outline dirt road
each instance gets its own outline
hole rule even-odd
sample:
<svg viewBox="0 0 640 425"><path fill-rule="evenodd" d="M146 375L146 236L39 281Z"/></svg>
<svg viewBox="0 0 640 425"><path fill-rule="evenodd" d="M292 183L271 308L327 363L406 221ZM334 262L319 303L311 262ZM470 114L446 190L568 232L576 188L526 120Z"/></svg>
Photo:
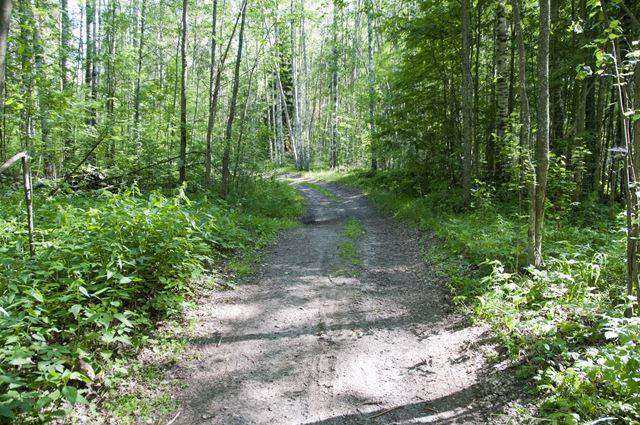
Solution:
<svg viewBox="0 0 640 425"><path fill-rule="evenodd" d="M189 348L192 360L179 366L173 373L185 384L179 395L182 407L174 423L189 424L257 424L492 423L506 394L500 394L499 371L485 363L481 350L487 329L468 325L451 308L442 282L421 258L425 243L415 231L382 215L356 190L317 183L325 189L314 190L299 178L296 183L308 201L309 209L303 225L285 233L267 255L259 273L237 290L218 293L199 307L195 314L199 319ZM348 222L361 226L361 235L354 238L344 232Z"/></svg>

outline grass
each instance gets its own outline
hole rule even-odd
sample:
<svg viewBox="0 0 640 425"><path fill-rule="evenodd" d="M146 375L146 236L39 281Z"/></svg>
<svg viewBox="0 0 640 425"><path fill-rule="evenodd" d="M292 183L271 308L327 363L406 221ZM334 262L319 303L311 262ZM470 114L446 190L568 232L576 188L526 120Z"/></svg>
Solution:
<svg viewBox="0 0 640 425"><path fill-rule="evenodd" d="M365 235L366 231L364 227L360 221L354 218L349 218L346 222L341 235L343 236L344 240L338 244L338 254L342 264L337 274L345 274L350 276L354 276L358 274L357 268L363 265L358 246L359 240Z"/></svg>
<svg viewBox="0 0 640 425"><path fill-rule="evenodd" d="M494 191L477 186L473 199L473 208L467 212L459 209L459 193L434 183L429 189L415 185L415 177L404 173L380 172L372 178L361 172L343 173L316 173L314 177L361 188L379 208L436 236L440 242L425 252L425 259L444 275L455 302L480 320L490 324L506 355L517 368L517 375L535 388L540 419L557 423L573 424L610 417L617 423L637 423L640 415L640 318L625 319L624 311L629 301L625 298L624 223L621 217L609 219L609 209L588 199L581 205L563 203L562 197L553 198L554 208L548 210L544 243L546 267L540 270L525 267L525 255L527 224L526 206L499 197ZM560 189L564 182L554 182Z"/></svg>
<svg viewBox="0 0 640 425"><path fill-rule="evenodd" d="M313 190L318 192L328 199L335 202L339 202L339 198L333 193L329 190L317 184L310 182L305 182L304 185L312 189Z"/></svg>

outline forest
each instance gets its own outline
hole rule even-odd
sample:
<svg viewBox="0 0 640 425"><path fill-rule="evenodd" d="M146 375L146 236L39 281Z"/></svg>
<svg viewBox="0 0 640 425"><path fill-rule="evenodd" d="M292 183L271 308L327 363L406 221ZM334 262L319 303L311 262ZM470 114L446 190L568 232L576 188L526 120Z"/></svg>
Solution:
<svg viewBox="0 0 640 425"><path fill-rule="evenodd" d="M300 424L385 423L640 423L640 176L640 1L621 0L0 0L0 423L267 423Z"/></svg>

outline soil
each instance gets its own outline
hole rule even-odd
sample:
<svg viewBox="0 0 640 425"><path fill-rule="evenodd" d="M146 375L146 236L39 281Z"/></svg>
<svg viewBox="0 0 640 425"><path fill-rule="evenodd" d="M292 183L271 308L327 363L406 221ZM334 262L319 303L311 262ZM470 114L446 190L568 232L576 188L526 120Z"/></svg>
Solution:
<svg viewBox="0 0 640 425"><path fill-rule="evenodd" d="M309 206L301 226L285 232L266 255L257 274L233 291L215 292L192 313L198 319L188 348L189 360L175 367L171 374L184 384L177 395L181 405L173 424L324 424L489 423L506 422L499 413L519 395L508 372L486 361L486 352L491 350L489 329L472 324L453 308L443 280L424 259L434 239L377 211L358 190L313 181L336 195L328 197L306 185L309 181L299 177L293 181L305 197ZM365 231L356 241L357 260L341 256L341 245L349 240L344 230L347 219L358 219Z"/></svg>

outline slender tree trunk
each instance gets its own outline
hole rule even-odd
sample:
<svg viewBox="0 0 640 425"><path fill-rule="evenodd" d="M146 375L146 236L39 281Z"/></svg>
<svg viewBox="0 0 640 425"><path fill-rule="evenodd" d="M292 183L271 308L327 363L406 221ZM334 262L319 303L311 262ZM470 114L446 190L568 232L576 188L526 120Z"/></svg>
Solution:
<svg viewBox="0 0 640 425"><path fill-rule="evenodd" d="M514 20L514 29L518 51L518 77L520 105L520 117L522 125L520 131L520 148L521 152L519 156L520 170L520 183L526 180L530 202L529 231L529 247L535 247L535 239L533 231L535 227L536 206L535 199L536 176L533 164L533 157L534 147L531 140L531 120L530 105L527 93L526 64L526 53L522 29L520 7L520 0L512 0Z"/></svg>
<svg viewBox="0 0 640 425"><path fill-rule="evenodd" d="M536 175L532 213L534 214L532 234L533 246L531 247L532 263L535 267L543 267L542 244L542 236L544 216L544 207L546 196L547 176L549 164L550 113L549 98L549 48L550 26L550 0L539 0L540 14L540 27L538 49L538 74L539 86L538 109L538 129L536 141L536 160L535 167Z"/></svg>
<svg viewBox="0 0 640 425"><path fill-rule="evenodd" d="M24 106L21 110L21 139L23 147L28 152L30 156L34 156L34 101L33 97L34 81L33 67L34 57L34 35L33 37L34 25L33 14L31 0L22 0L18 1L20 20L20 38L21 82L20 92Z"/></svg>
<svg viewBox="0 0 640 425"><path fill-rule="evenodd" d="M205 187L209 187L212 182L212 145L212 134L215 121L214 112L214 102L215 74L216 51L217 43L217 16L218 0L213 0L212 13L212 23L211 44L210 63L209 96L209 108L206 138L205 161Z"/></svg>
<svg viewBox="0 0 640 425"><path fill-rule="evenodd" d="M600 78L597 83L598 87L596 104L595 133L594 171L592 190L595 194L600 195L602 194L603 161L605 156L604 153L604 132L605 128L604 124L606 97L605 83L604 79Z"/></svg>
<svg viewBox="0 0 640 425"><path fill-rule="evenodd" d="M291 67L293 95L293 102L294 134L294 139L291 143L295 144L294 154L295 156L296 168L301 170L306 168L305 154L302 140L303 134L301 116L301 98L300 78L298 74L298 67L297 60L298 54L295 41L295 19L292 17L290 24L291 46ZM291 8L292 16L295 16L295 10L294 1L291 0Z"/></svg>
<svg viewBox="0 0 640 425"><path fill-rule="evenodd" d="M219 61L215 75L215 81L211 93L207 130L207 146L205 150L205 156L209 155L208 163L211 167L211 144L213 128L218 109L218 101L220 93L221 79L222 73L225 67L226 61L230 48L241 18L242 12L246 6L246 0L241 7L241 12L237 15L231 35L230 35L225 49ZM211 169L208 172L210 183L211 181ZM215 53L212 49L212 55ZM206 168L204 173L207 174Z"/></svg>
<svg viewBox="0 0 640 425"><path fill-rule="evenodd" d="M106 108L108 123L108 131L113 134L114 130L114 116L116 89L116 65L115 61L116 47L116 18L117 0L110 0L110 9L107 39L108 47L107 70L106 78L107 80L107 93ZM115 140L110 140L108 148L108 163L112 165L115 160L116 144Z"/></svg>
<svg viewBox="0 0 640 425"><path fill-rule="evenodd" d="M225 144L222 159L221 175L220 196L225 199L228 195L230 175L229 165L230 161L230 153L232 138L233 123L235 118L240 76L240 71L244 38L244 31L245 27L247 3L242 4L242 14L240 27L240 31L238 37L238 48L236 62L234 72L233 85L229 109L229 114L225 134Z"/></svg>
<svg viewBox="0 0 640 425"><path fill-rule="evenodd" d="M621 61L616 41L612 39L612 54L614 66L618 99L618 106L620 113L620 124L625 148L623 165L624 193L627 206L626 216L627 234L627 295L632 296L635 289L639 289L638 274L638 246L637 242L639 230L638 219L638 199L635 188L636 182L636 168L637 164L635 151L638 147L633 145L631 137L631 126L627 109L628 100L627 85L619 68ZM632 311L628 310L626 315L631 315Z"/></svg>
<svg viewBox="0 0 640 425"><path fill-rule="evenodd" d="M562 81L555 77L550 79L551 125L551 140L560 140L564 139L564 126L565 116L563 106L564 94L562 88ZM562 65L562 58L560 52L562 30L558 24L561 3L565 0L551 0L551 35L552 33L551 44L550 59L551 75L558 75Z"/></svg>
<svg viewBox="0 0 640 425"><path fill-rule="evenodd" d="M246 119L251 99L253 96L253 80L255 72L259 62L261 52L259 51L256 56L254 64L249 72L247 93L245 97L240 120L240 126L238 133L235 152L233 178L235 190L237 192L239 185L239 180L240 160L243 154L243 149L244 145L243 141L246 123Z"/></svg>
<svg viewBox="0 0 640 425"><path fill-rule="evenodd" d="M301 138L303 145L304 157L304 169L309 169L311 162L311 137L309 133L309 129L311 125L311 120L309 84L310 68L307 48L306 13L304 0L299 0L300 20L300 42L302 58L302 67L300 89L300 93L301 105L300 109L301 113Z"/></svg>
<svg viewBox="0 0 640 425"><path fill-rule="evenodd" d="M338 106L339 108L338 99L338 66L339 62L338 41L338 26L339 2L335 0L333 2L333 17L332 30L333 34L332 53L333 59L331 73L331 133L330 156L330 167L334 169L337 165L338 159L338 127L339 123Z"/></svg>
<svg viewBox="0 0 640 425"><path fill-rule="evenodd" d="M496 105L497 101L496 90L496 84L490 84L490 89L488 95L488 103L486 136L485 157L488 177L493 178L496 174L497 169L496 164L497 149L496 146L496 139L494 135L496 120ZM490 77L491 81L496 79L497 61L497 56L498 52L497 45L497 23L495 24L493 35L493 50Z"/></svg>
<svg viewBox="0 0 640 425"><path fill-rule="evenodd" d="M4 110L4 91L6 67L5 63L6 61L7 41L11 19L12 5L12 0L1 0L0 3L0 103L0 110Z"/></svg>
<svg viewBox="0 0 640 425"><path fill-rule="evenodd" d="M68 0L60 0L60 18L61 22L60 39L60 74L61 88L64 92L67 88L68 82L68 60L69 44L71 37L71 23L68 10Z"/></svg>
<svg viewBox="0 0 640 425"><path fill-rule="evenodd" d="M180 115L180 148L179 171L179 184L185 183L186 178L186 161L187 139L187 90L186 86L187 70L186 45L187 41L187 16L188 0L183 0L182 11L181 44L181 80Z"/></svg>
<svg viewBox="0 0 640 425"><path fill-rule="evenodd" d="M281 95L280 87L281 87L279 75L279 70L276 71L275 92L275 116L276 138L276 149L277 163L281 164L284 154L284 137L283 114L283 103L284 101Z"/></svg>
<svg viewBox="0 0 640 425"><path fill-rule="evenodd" d="M510 37L511 41L509 44L510 57L509 66L509 73L508 106L508 116L511 116L515 107L515 67L516 47L514 43L515 27L512 21Z"/></svg>
<svg viewBox="0 0 640 425"><path fill-rule="evenodd" d="M146 25L146 0L141 0L139 15L139 35L137 57L137 63L134 98L134 114L135 148L136 156L140 159L142 148L140 125L140 113L141 91L141 77L143 58L144 41Z"/></svg>
<svg viewBox="0 0 640 425"><path fill-rule="evenodd" d="M50 124L49 97L50 88L44 66L44 47L40 36L41 32L40 17L37 15L33 15L33 45L37 87L37 95L40 124L40 136L42 152L42 157L44 165L44 173L47 178L55 178L56 174L54 158L56 153L52 145L50 138L51 125Z"/></svg>
<svg viewBox="0 0 640 425"><path fill-rule="evenodd" d="M527 162L530 162L533 148L530 135L531 129L531 121L530 106L527 91L526 64L526 53L522 28L520 8L520 0L512 0L514 17L514 29L518 51L518 77L520 105L520 115L522 123L520 134L520 144L522 151L527 153Z"/></svg>
<svg viewBox="0 0 640 425"><path fill-rule="evenodd" d="M471 186L472 158L473 137L474 129L474 119L473 114L474 102L473 83L471 69L471 52L470 31L469 0L462 0L461 5L462 37L462 50L461 48L463 77L462 86L462 107L463 129L463 159L462 182L463 189L464 205L468 206L470 200Z"/></svg>
<svg viewBox="0 0 640 425"><path fill-rule="evenodd" d="M507 129L509 108L508 110L508 62L509 58L508 43L508 29L506 13L506 0L498 0L497 7L497 46L496 69L496 84L497 106L497 122L496 129L497 143L502 144Z"/></svg>
<svg viewBox="0 0 640 425"><path fill-rule="evenodd" d="M95 127L96 123L96 115L95 108L93 104L96 93L94 89L95 83L95 55L96 51L95 44L95 0L86 0L85 5L85 21L86 25L85 42L85 47L86 51L85 58L85 83L87 98L91 104L89 108L87 123L91 126Z"/></svg>
<svg viewBox="0 0 640 425"><path fill-rule="evenodd" d="M369 86L369 116L370 138L371 170L374 174L377 171L378 167L376 151L376 135L375 120L376 98L376 74L374 57L373 34L373 17L374 9L373 0L367 0L367 38L368 56L367 58Z"/></svg>

